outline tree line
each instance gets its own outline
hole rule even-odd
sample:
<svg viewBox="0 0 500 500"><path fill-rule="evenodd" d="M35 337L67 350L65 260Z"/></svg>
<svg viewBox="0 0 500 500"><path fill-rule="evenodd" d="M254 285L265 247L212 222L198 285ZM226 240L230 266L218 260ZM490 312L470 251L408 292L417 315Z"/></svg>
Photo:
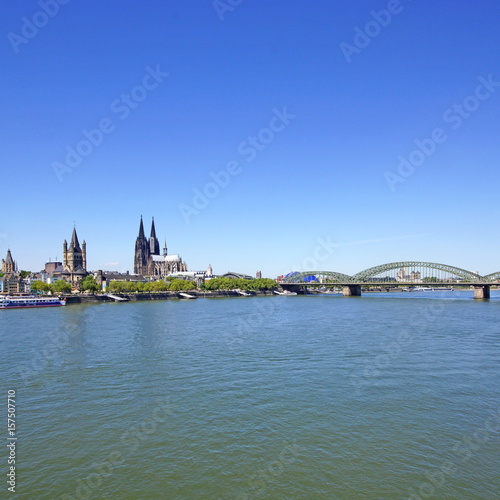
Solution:
<svg viewBox="0 0 500 500"><path fill-rule="evenodd" d="M110 282L106 290L112 293L123 293L146 292L182 291L187 291L196 289L196 284L192 281L180 279L173 279L168 281L160 280L149 282L114 281Z"/></svg>
<svg viewBox="0 0 500 500"><path fill-rule="evenodd" d="M144 282L122 281L111 281L107 287L107 291L111 293L159 292L172 291L177 292L195 290L197 287L194 281L174 278L172 279ZM277 289L278 285L274 280L265 278L253 279L240 279L224 278L214 278L206 282L201 284L200 289L209 291L228 290L259 291L272 290ZM38 293L70 293L72 289L72 285L63 280L58 280L50 284L40 281L33 281L31 284L31 291ZM96 281L94 276L89 275L80 281L79 286L80 291L94 293L101 291L101 287Z"/></svg>
<svg viewBox="0 0 500 500"><path fill-rule="evenodd" d="M236 279L222 277L220 278L214 278L202 284L201 288L207 290L232 290L239 289L245 291L256 291L273 290L278 288L278 284L274 280L265 278L251 279L242 279L244 278Z"/></svg>

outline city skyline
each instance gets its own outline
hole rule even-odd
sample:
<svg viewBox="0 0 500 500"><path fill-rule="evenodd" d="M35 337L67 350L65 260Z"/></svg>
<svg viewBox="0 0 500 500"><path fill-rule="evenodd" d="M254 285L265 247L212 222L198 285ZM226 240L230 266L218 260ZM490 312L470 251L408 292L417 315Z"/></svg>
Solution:
<svg viewBox="0 0 500 500"><path fill-rule="evenodd" d="M140 216L140 224L139 235L136 239L134 257L135 262L133 271L128 270L122 271L127 274L135 274L149 276L157 275L157 279L161 278L168 275L168 268L158 274L158 270L154 271L146 265L142 271L137 273L138 245L142 238L149 249L152 244L155 248L151 250L159 262L163 263L164 258L166 263L180 263L185 267L186 265L178 254L173 255L167 251L167 247L166 238L160 252L160 244L156 234L154 217L152 217L151 226L151 233L150 237L145 237L146 232L144 228L143 216ZM319 264L327 259L329 255L337 246L330 241L320 238L316 247L312 255L303 261L301 266L297 266L288 274L293 274L298 272L303 274L315 271L325 271ZM357 273L387 264L396 264L400 265L399 274L409 273L408 279L402 281L411 281L420 279L420 272L414 270L410 274L408 269L423 264L420 262L403 261L388 263L390 262L379 263L369 268L363 269L358 269ZM13 259L11 249L7 248L6 259L2 259L2 263L10 261L15 268L16 272L25 271L36 273L44 269L29 269L25 267L19 267L16 259ZM83 252L83 269L91 273L99 271L118 272L122 272L111 269L95 269L87 268L86 263L86 243L84 239L82 244ZM66 262L67 242L65 239L63 245L62 260L57 255L55 259L48 258L43 264L56 263L62 264ZM499 273L497 271L481 273L476 270L468 268L463 268L462 270L478 275L480 277ZM73 228L70 247L76 246L79 252L76 224ZM184 268L179 271L190 273L194 271L200 272L204 272L205 268L190 269ZM352 245L372 243L369 241L352 242ZM449 267L450 263L440 262L433 263ZM327 272L338 272L338 270L327 270ZM212 266L210 263L207 267L212 271ZM261 271L257 269L256 273L262 275ZM174 269L170 271L176 273L178 270ZM456 266L450 266L460 270ZM288 273L282 273L279 277ZM214 273L210 272L207 274L211 275ZM432 264L432 262L427 262L427 264ZM146 256L149 257L149 251Z"/></svg>
<svg viewBox="0 0 500 500"><path fill-rule="evenodd" d="M4 14L4 40L0 50L4 63L3 124L4 147L0 153L11 186L21 192L0 226L0 255L5 256L9 247L20 268L38 272L49 259L62 259L60 244L74 225L88 244L88 269L133 271L133 249L139 216L154 217L172 253L183 255L191 269L206 269L210 263L217 274L234 271L273 277L295 270L328 270L351 274L378 264L414 260L443 263L487 274L500 270L496 249L500 246L500 236L493 230L498 214L492 196L500 181L498 148L500 81L494 49L500 40L495 20L500 7L494 2L458 4L446 1L437 5L394 0L346 5L339 2L256 2L234 6L226 2L167 3L152 0L142 7L130 2L82 4L52 0L7 5Z"/></svg>

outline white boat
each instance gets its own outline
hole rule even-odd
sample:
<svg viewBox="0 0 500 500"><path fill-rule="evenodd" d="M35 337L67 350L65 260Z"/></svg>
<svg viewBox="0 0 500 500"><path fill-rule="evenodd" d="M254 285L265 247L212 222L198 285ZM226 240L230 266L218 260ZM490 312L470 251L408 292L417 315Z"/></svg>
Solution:
<svg viewBox="0 0 500 500"><path fill-rule="evenodd" d="M296 296L297 294L296 292L292 292L288 290L285 290L281 292L275 290L274 293L278 295L285 296Z"/></svg>
<svg viewBox="0 0 500 500"><path fill-rule="evenodd" d="M182 292L181 291L178 295L182 298L189 299L196 299L197 297L197 296Z"/></svg>
<svg viewBox="0 0 500 500"><path fill-rule="evenodd" d="M0 298L0 309L24 308L43 307L49 307L66 306L66 299L58 297L39 297L32 295L34 296L5 296Z"/></svg>
<svg viewBox="0 0 500 500"><path fill-rule="evenodd" d="M244 296L251 296L251 294L247 292L237 289L235 290L239 295Z"/></svg>

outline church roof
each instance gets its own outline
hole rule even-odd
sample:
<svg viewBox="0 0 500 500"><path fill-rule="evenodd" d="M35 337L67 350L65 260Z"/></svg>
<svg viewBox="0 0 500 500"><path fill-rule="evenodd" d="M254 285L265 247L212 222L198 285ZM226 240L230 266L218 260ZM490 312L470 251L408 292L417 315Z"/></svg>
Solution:
<svg viewBox="0 0 500 500"><path fill-rule="evenodd" d="M77 235L76 230L76 228L74 228L70 245L70 248L78 252L81 252L81 250Z"/></svg>
<svg viewBox="0 0 500 500"><path fill-rule="evenodd" d="M10 264L13 265L14 263L11 253L10 249L8 249L7 255L5 260L6 264Z"/></svg>
<svg viewBox="0 0 500 500"><path fill-rule="evenodd" d="M180 256L181 255L165 255L167 256L159 255L152 255L151 257L154 262L181 262L182 260Z"/></svg>

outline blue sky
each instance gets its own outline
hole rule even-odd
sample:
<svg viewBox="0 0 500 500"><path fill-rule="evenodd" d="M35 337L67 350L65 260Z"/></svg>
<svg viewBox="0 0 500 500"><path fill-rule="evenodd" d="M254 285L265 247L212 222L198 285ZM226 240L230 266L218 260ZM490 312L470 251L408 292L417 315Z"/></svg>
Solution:
<svg viewBox="0 0 500 500"><path fill-rule="evenodd" d="M153 215L161 244L166 236L169 253L180 253L192 270L205 269L210 262L217 274L230 270L273 277L289 271L317 269L353 273L378 264L414 259L449 264L486 274L500 270L498 222L500 70L498 62L500 4L494 1L314 1L228 0L76 2L28 1L7 3L2 10L2 119L3 210L0 229L0 255L10 248L21 269L40 270L48 259L61 258L63 240L70 238L74 222L80 238L87 241L88 269L132 270L134 246L142 213L147 232Z"/></svg>

